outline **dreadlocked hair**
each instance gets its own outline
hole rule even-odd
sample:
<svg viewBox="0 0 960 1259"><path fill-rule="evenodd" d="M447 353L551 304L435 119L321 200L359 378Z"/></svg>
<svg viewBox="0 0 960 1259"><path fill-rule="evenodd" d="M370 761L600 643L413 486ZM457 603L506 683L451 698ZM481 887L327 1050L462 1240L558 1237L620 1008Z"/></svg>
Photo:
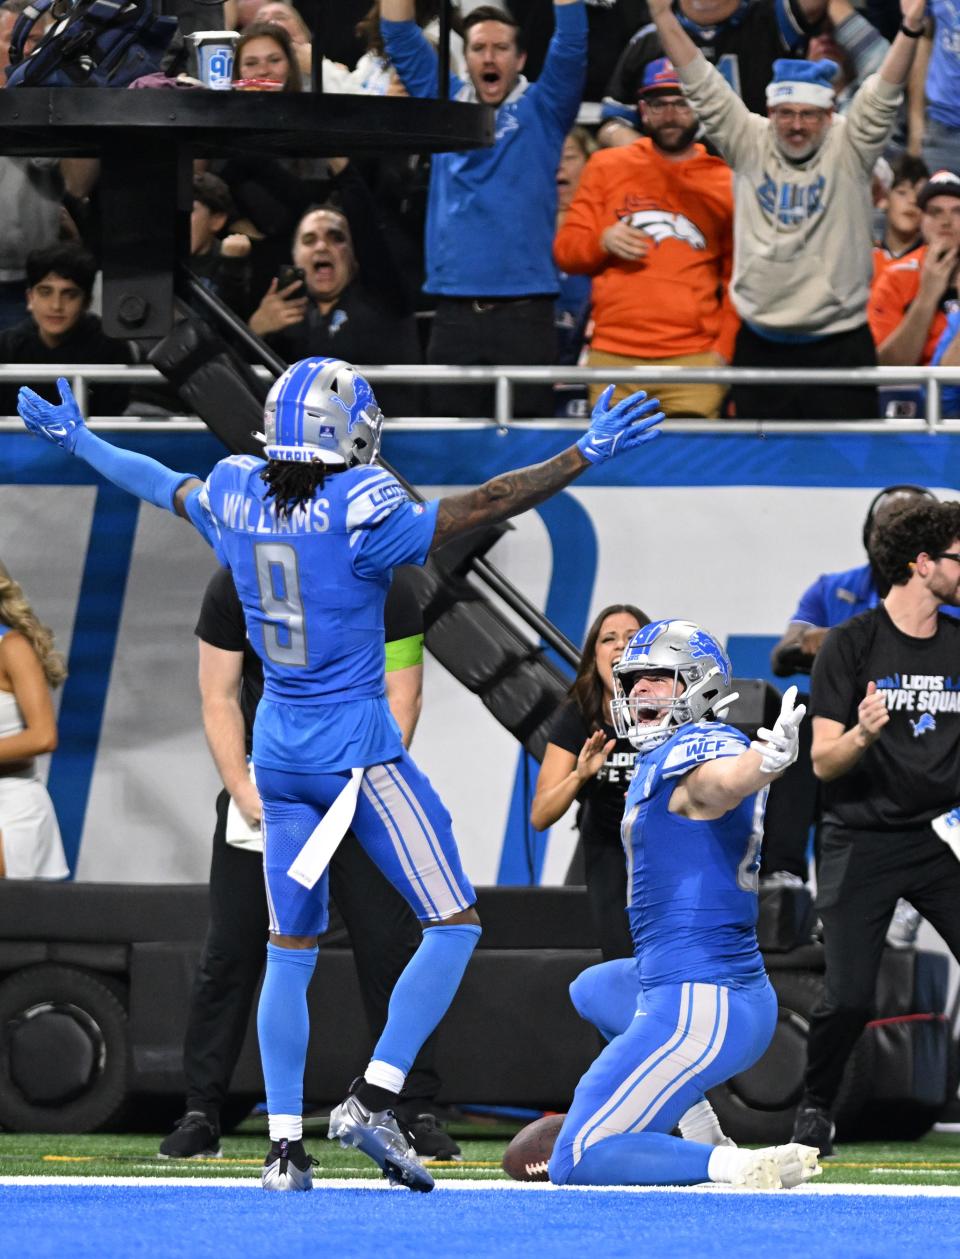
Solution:
<svg viewBox="0 0 960 1259"><path fill-rule="evenodd" d="M260 475L269 488L266 497L275 499L277 516L288 518L296 510L305 506L313 499L315 492L323 487L326 471L325 465L321 462L296 463L270 459Z"/></svg>
<svg viewBox="0 0 960 1259"><path fill-rule="evenodd" d="M0 565L0 622L21 633L31 645L39 660L48 685L52 688L58 687L66 678L67 672L63 656L54 649L54 639L52 630L40 622L19 585Z"/></svg>

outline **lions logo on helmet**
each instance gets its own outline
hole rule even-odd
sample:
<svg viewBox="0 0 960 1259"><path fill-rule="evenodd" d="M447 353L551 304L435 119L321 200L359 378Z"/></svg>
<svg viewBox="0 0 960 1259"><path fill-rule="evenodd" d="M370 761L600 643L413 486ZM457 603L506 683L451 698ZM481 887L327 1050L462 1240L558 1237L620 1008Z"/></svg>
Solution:
<svg viewBox="0 0 960 1259"><path fill-rule="evenodd" d="M383 417L370 385L350 364L335 358L310 358L291 365L273 385L265 402L264 433L256 435L264 441L266 459L287 462L321 462L328 465L349 467L373 462L378 454Z"/></svg>
<svg viewBox="0 0 960 1259"><path fill-rule="evenodd" d="M661 620L644 627L633 636L614 668L614 696L611 707L617 737L627 738L635 748L646 751L664 742L682 725L717 716L739 697L731 689L732 667L724 650L713 636L691 621ZM630 696L642 673L673 674L673 694L668 698L655 700L649 696Z"/></svg>

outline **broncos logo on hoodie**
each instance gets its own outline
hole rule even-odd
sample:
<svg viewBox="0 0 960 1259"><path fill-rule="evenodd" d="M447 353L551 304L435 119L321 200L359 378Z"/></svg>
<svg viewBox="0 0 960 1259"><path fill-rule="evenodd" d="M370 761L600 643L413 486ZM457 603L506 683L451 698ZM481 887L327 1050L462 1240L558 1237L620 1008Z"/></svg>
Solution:
<svg viewBox="0 0 960 1259"><path fill-rule="evenodd" d="M681 213L673 213L658 209L631 212L625 219L628 224L643 231L653 239L657 245L670 238L684 242L694 249L700 251L706 249L706 240L703 233L688 217Z"/></svg>

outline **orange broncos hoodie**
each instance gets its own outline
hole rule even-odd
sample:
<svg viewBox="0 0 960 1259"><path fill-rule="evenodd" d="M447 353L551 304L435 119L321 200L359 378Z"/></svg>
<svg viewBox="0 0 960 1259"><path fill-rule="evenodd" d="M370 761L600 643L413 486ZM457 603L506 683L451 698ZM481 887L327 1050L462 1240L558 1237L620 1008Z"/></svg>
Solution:
<svg viewBox="0 0 960 1259"><path fill-rule="evenodd" d="M731 360L739 321L727 295L733 252L733 208L732 171L721 159L708 155L702 145L695 145L695 156L682 161L668 161L646 136L627 146L598 151L590 158L554 244L554 257L561 270L592 275L593 348L635 358L663 358L716 350ZM650 235L651 246L642 262L627 262L605 252L600 243L601 233L618 219L626 219Z"/></svg>

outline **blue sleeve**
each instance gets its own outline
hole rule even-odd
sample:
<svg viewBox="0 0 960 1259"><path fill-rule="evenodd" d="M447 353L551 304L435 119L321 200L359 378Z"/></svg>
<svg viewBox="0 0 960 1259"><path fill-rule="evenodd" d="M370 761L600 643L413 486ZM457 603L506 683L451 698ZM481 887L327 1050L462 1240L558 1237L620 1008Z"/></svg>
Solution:
<svg viewBox="0 0 960 1259"><path fill-rule="evenodd" d="M804 592L790 621L803 623L816 627L828 627L830 623L824 600L824 585L822 575Z"/></svg>
<svg viewBox="0 0 960 1259"><path fill-rule="evenodd" d="M947 317L947 324L938 342L930 362L931 366L939 365L947 349L960 331L960 307L950 311ZM941 409L943 417L960 418L960 385L952 384L941 384Z"/></svg>
<svg viewBox="0 0 960 1259"><path fill-rule="evenodd" d="M538 107L553 114L565 134L574 124L583 95L586 76L588 27L584 3L554 7L555 27L540 76L530 90L535 96Z"/></svg>
<svg viewBox="0 0 960 1259"><path fill-rule="evenodd" d="M380 26L386 52L396 68L403 85L412 97L427 98L436 98L438 81L438 62L436 53L418 25L413 21L397 22L381 19ZM451 73L449 80L449 95L454 98L463 86L463 81Z"/></svg>
<svg viewBox="0 0 960 1259"><path fill-rule="evenodd" d="M211 509L208 488L208 482L196 488L187 497L184 504L187 517L207 543L212 547L221 565L228 566L228 562L223 553L220 525Z"/></svg>
<svg viewBox="0 0 960 1259"><path fill-rule="evenodd" d="M74 449L75 454L109 481L121 489L164 510L176 512L174 500L177 490L186 481L192 479L192 474L175 472L150 457L105 442L86 427L81 427Z"/></svg>
<svg viewBox="0 0 960 1259"><path fill-rule="evenodd" d="M815 27L807 22L796 0L773 0L778 30L785 50L793 54L798 54L802 52Z"/></svg>
<svg viewBox="0 0 960 1259"><path fill-rule="evenodd" d="M184 505L188 518L204 539L213 549L220 563L226 567L230 567L224 546L224 504L233 504L234 514L239 510L240 500L245 496L246 484L252 474L260 471L264 465L264 460L249 455L232 455L220 460L211 471L205 483L189 494Z"/></svg>
<svg viewBox="0 0 960 1259"><path fill-rule="evenodd" d="M357 529L350 536L350 544L355 547L353 562L354 571L361 577L375 578L395 567L405 564L422 565L426 560L434 536L439 500L423 504L406 501L397 503L392 510L370 526Z"/></svg>

